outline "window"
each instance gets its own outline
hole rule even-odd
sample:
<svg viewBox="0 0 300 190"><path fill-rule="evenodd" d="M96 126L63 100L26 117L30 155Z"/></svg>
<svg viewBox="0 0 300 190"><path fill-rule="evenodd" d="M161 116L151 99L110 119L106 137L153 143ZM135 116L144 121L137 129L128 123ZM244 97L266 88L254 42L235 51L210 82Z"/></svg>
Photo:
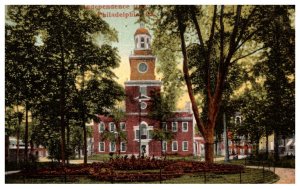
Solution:
<svg viewBox="0 0 300 190"><path fill-rule="evenodd" d="M167 142L165 141L163 141L162 146L162 151L166 152L167 150Z"/></svg>
<svg viewBox="0 0 300 190"><path fill-rule="evenodd" d="M121 122L120 125L120 129L123 131L127 130L126 129L126 123L125 122Z"/></svg>
<svg viewBox="0 0 300 190"><path fill-rule="evenodd" d="M147 45L149 49L150 47L150 41L148 37L147 39Z"/></svg>
<svg viewBox="0 0 300 190"><path fill-rule="evenodd" d="M148 68L148 65L145 63L143 62L138 65L138 70L140 73L144 73L147 72Z"/></svg>
<svg viewBox="0 0 300 190"><path fill-rule="evenodd" d="M135 132L135 139L139 139L140 133L139 129L138 131L137 129Z"/></svg>
<svg viewBox="0 0 300 190"><path fill-rule="evenodd" d="M112 122L109 123L110 132L114 132L115 130L115 124Z"/></svg>
<svg viewBox="0 0 300 190"><path fill-rule="evenodd" d="M172 141L172 151L178 151L178 142L176 141Z"/></svg>
<svg viewBox="0 0 300 190"><path fill-rule="evenodd" d="M182 132L188 132L188 122L182 122Z"/></svg>
<svg viewBox="0 0 300 190"><path fill-rule="evenodd" d="M143 110L147 108L147 103L143 102L141 102L140 105L141 109L143 109Z"/></svg>
<svg viewBox="0 0 300 190"><path fill-rule="evenodd" d="M125 142L121 142L120 146L121 148L121 152L126 152L126 143Z"/></svg>
<svg viewBox="0 0 300 190"><path fill-rule="evenodd" d="M105 142L99 142L99 152L104 152L105 150Z"/></svg>
<svg viewBox="0 0 300 190"><path fill-rule="evenodd" d="M153 130L148 130L148 135L147 139L152 139L153 134Z"/></svg>
<svg viewBox="0 0 300 190"><path fill-rule="evenodd" d="M145 124L141 124L141 129L140 127L141 131L141 139L147 139L147 128Z"/></svg>
<svg viewBox="0 0 300 190"><path fill-rule="evenodd" d="M110 142L110 152L115 152L116 150L115 142Z"/></svg>
<svg viewBox="0 0 300 190"><path fill-rule="evenodd" d="M165 131L167 131L167 124L168 123L164 122L162 124L162 129Z"/></svg>
<svg viewBox="0 0 300 190"><path fill-rule="evenodd" d="M177 122L172 122L172 130L173 132L177 132L178 124Z"/></svg>
<svg viewBox="0 0 300 190"><path fill-rule="evenodd" d="M183 141L182 144L182 151L188 151L188 141Z"/></svg>
<svg viewBox="0 0 300 190"><path fill-rule="evenodd" d="M147 86L140 86L140 94L143 95L147 95Z"/></svg>
<svg viewBox="0 0 300 190"><path fill-rule="evenodd" d="M102 122L100 122L98 126L99 133L100 133L104 132L105 128L105 124Z"/></svg>
<svg viewBox="0 0 300 190"><path fill-rule="evenodd" d="M141 48L145 48L145 41L144 37L141 37Z"/></svg>

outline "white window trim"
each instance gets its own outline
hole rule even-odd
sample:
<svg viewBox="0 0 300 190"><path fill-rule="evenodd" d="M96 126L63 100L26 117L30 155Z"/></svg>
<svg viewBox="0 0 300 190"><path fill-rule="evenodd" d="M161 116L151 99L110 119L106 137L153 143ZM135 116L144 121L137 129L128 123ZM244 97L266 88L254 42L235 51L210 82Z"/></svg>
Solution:
<svg viewBox="0 0 300 190"><path fill-rule="evenodd" d="M101 141L102 142L99 142L99 148L98 146L99 152L105 152L105 142ZM103 145L104 150L102 150L104 151L100 150L101 145L100 147L100 143L104 143L103 144Z"/></svg>
<svg viewBox="0 0 300 190"><path fill-rule="evenodd" d="M172 122L171 126L172 128L172 132L177 132L178 130L178 122ZM177 124L176 125L176 130L173 130L173 123Z"/></svg>
<svg viewBox="0 0 300 190"><path fill-rule="evenodd" d="M188 141L183 141L182 144L182 151L187 151L188 151L188 146ZM184 149L184 143L187 143L187 148L186 146L187 149L185 150Z"/></svg>
<svg viewBox="0 0 300 190"><path fill-rule="evenodd" d="M114 132L116 129L115 123L114 122L110 122L109 125L109 131L112 132ZM111 129L111 124L113 124L115 130L113 131Z"/></svg>
<svg viewBox="0 0 300 190"><path fill-rule="evenodd" d="M189 128L188 122L182 122L182 132L188 132L188 128ZM187 129L185 131L184 128L184 124L187 124Z"/></svg>
<svg viewBox="0 0 300 190"><path fill-rule="evenodd" d="M114 142L110 142L109 145L109 152L115 152L116 151L116 143ZM115 147L114 151L112 151L112 143L114 143L115 144L114 148Z"/></svg>
<svg viewBox="0 0 300 190"><path fill-rule="evenodd" d="M101 133L105 131L105 123L104 122L100 122L98 125L98 132ZM100 125L103 124L103 128L104 127L102 132L100 129L101 128Z"/></svg>
<svg viewBox="0 0 300 190"><path fill-rule="evenodd" d="M122 123L123 125L124 123L125 128L120 130L125 131L126 131L126 122L120 122L120 127Z"/></svg>
<svg viewBox="0 0 300 190"><path fill-rule="evenodd" d="M178 142L176 141L172 141L172 152L177 152L178 150ZM175 142L177 146L177 150L174 150L173 142L174 144Z"/></svg>
<svg viewBox="0 0 300 190"><path fill-rule="evenodd" d="M125 142L121 142L120 145L120 150L121 148L120 152L126 152L127 148L127 146L126 142ZM125 145L125 150L122 150L122 144L124 143Z"/></svg>

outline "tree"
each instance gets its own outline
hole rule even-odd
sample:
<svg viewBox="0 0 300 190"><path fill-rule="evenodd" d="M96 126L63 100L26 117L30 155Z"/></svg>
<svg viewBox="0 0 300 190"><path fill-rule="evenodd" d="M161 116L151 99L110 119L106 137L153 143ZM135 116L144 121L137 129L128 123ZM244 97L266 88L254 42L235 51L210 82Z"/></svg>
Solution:
<svg viewBox="0 0 300 190"><path fill-rule="evenodd" d="M121 142L127 142L127 135L126 131L123 130L120 125L120 122L124 120L125 116L125 112L119 107L117 108L112 108L109 114L109 118L110 116L113 120L115 129L112 131L109 129L104 130L104 131L101 136L102 141L109 140L107 141L114 142L117 150L118 156L120 156L121 152Z"/></svg>
<svg viewBox="0 0 300 190"><path fill-rule="evenodd" d="M230 68L240 60L259 51L263 48L258 45L258 49L249 48L245 45L262 29L256 25L259 20L257 19L258 11L257 6L225 6L155 6L154 8L157 12L157 17L153 19L156 26L156 32L159 33L165 32L175 38L179 39L181 52L182 52L184 77L198 128L205 140L205 158L206 162L213 162L213 154L214 132L223 94L225 82L227 78ZM204 90L207 97L207 116L204 120L200 116L190 75L189 58L187 55L187 43L194 43L200 44L200 50L203 56L199 62L203 61L205 66L204 75L205 80L204 82L205 86ZM213 58L213 53L217 53L219 59L215 62ZM214 47L218 47L216 52L212 51ZM210 28L206 31L204 27ZM186 36L190 34L190 39ZM214 68L216 72L212 72ZM212 9L212 14L209 13Z"/></svg>
<svg viewBox="0 0 300 190"><path fill-rule="evenodd" d="M150 108L149 117L154 119L155 120L159 121L159 128L155 129L152 134L152 139L160 141L161 145L161 156L165 155L166 156L163 151L163 142L166 141L170 141L175 138L175 134L165 128L164 124L167 125L167 121L173 116L173 110L175 107L173 102L173 104L171 103L175 100L168 97L171 96L175 97L174 96L172 89L168 94L168 91L161 93L163 92L158 92L152 91L150 97L151 95L151 101Z"/></svg>
<svg viewBox="0 0 300 190"><path fill-rule="evenodd" d="M266 109L263 110L270 129L274 131L274 159L279 160L279 145L278 140L280 135L283 137L294 134L295 130L295 31L292 26L291 18L294 18L294 6L269 6L267 9L262 10L270 13L272 20L267 20L261 24L265 26L263 31L260 34L259 39L264 42L264 46L269 49L263 56L266 58L257 65L256 69L260 71L256 75L265 75L265 79L264 86L266 90L267 98Z"/></svg>
<svg viewBox="0 0 300 190"><path fill-rule="evenodd" d="M95 44L95 36L101 35L108 38L111 41L117 39L114 30L110 28L108 24L100 18L93 12L85 9L81 6L43 6L14 6L9 13L13 16L9 17L16 23L20 22L31 36L35 37L35 42L40 41L40 49L39 56L35 63L38 62L37 73L42 73L43 78L39 80L41 86L40 88L36 85L32 85L33 89L40 89L35 103L33 112L39 120L36 124L44 128L46 123L50 125L53 132L60 132L61 156L63 165L66 159L65 132L68 120L72 117L81 120L81 124L86 135L85 123L89 118L93 118L95 113L102 113L114 105L115 102L121 98L122 94L122 88L114 80L115 76L111 69L117 67L119 62L116 49L104 43L100 45ZM28 52L30 48L26 47L26 55L33 57L32 52ZM86 74L91 74L90 80L85 82ZM79 109L73 109L78 108L78 104L74 107L74 99L78 99ZM79 81L82 87L81 89L75 88ZM29 22L34 28L25 28ZM80 74L84 80L80 81L77 80ZM19 40L27 40L22 35ZM18 52L12 50L13 54ZM30 76L35 73L28 73ZM19 19L18 15L23 15ZM23 93L28 96L28 93Z"/></svg>
<svg viewBox="0 0 300 190"><path fill-rule="evenodd" d="M10 22L7 22L6 27L6 33L5 50L6 54L5 61L6 65L5 69L6 77L5 83L6 91L6 106L25 106L25 132L24 136L25 148L24 159L26 163L28 160L28 139L29 121L28 123L29 112L33 103L39 94L44 82L42 74L40 71L40 54L41 48L37 45L38 27L32 20L33 18L32 11L27 10L27 6L9 6L7 14ZM21 122L20 117L19 118L18 126ZM22 13L27 12L27 15Z"/></svg>

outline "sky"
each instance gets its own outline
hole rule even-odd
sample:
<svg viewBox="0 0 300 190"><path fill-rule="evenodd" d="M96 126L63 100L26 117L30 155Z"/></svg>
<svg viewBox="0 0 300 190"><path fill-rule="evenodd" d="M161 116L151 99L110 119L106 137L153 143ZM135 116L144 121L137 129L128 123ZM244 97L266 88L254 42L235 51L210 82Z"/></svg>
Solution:
<svg viewBox="0 0 300 190"><path fill-rule="evenodd" d="M121 60L120 67L113 70L118 78L117 80L120 84L124 85L125 81L129 80L130 76L129 55L133 53L134 47L134 34L136 30L141 26L137 21L138 17L134 15L134 5L125 5L123 6L86 6L86 8L93 8L97 14L102 14L102 18L112 27L116 29L118 33L118 42L112 43L112 46L119 48L118 49ZM177 104L177 109L179 110L184 109L185 103L190 101L187 93L185 89ZM159 74L156 73L156 80L159 80ZM152 31L146 27L149 31L153 38ZM159 60L156 61L156 67L159 63Z"/></svg>

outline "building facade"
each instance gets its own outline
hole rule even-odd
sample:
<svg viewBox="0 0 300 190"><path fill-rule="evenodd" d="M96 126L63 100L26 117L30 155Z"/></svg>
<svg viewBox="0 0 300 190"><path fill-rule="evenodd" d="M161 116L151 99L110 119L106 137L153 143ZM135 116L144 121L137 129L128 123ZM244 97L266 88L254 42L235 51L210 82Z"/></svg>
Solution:
<svg viewBox="0 0 300 190"><path fill-rule="evenodd" d="M162 124L158 121L150 117L150 106L152 98L151 93L160 93L162 84L161 80L156 80L155 73L155 66L156 58L152 53L150 43L151 45L151 36L148 30L142 26L135 31L134 38L135 48L133 54L129 56L130 72L130 80L125 82L125 92L126 96L125 105L125 118L117 125L113 119L114 118L98 115L100 122L93 125L93 136L94 140L93 151L96 154L107 154L111 152L117 153L118 151L122 155L134 155L155 156L159 156L163 153L170 155L175 155L186 156L193 155L196 144L194 141L193 115L191 111L174 112L172 117L168 119ZM173 139L169 141L161 141L153 139L153 131L160 128L162 125L164 130L172 132L174 135ZM127 140L122 142L110 141L104 138L104 133L109 132L119 135L116 126L117 126L126 134Z"/></svg>

